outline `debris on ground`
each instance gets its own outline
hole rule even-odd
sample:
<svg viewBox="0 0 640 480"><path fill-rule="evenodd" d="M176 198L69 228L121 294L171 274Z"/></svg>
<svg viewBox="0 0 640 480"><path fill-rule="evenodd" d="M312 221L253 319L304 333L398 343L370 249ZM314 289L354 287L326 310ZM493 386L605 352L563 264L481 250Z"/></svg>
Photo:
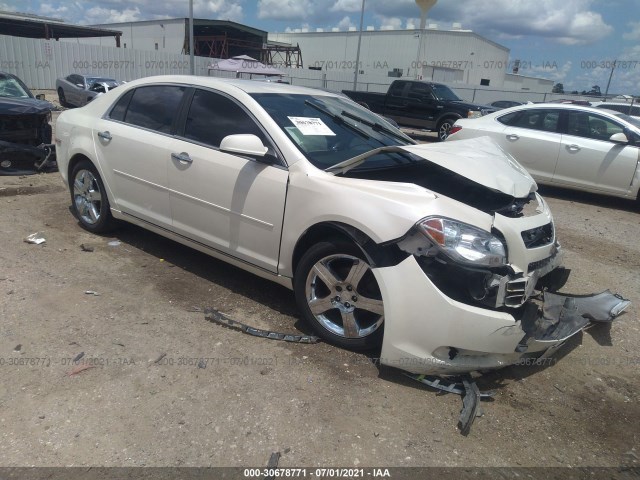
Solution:
<svg viewBox="0 0 640 480"><path fill-rule="evenodd" d="M121 245L122 242L118 240L116 240L108 242L108 245L113 247Z"/></svg>
<svg viewBox="0 0 640 480"><path fill-rule="evenodd" d="M161 360L165 358L167 354L164 352L163 352L159 354L159 355L156 359L152 361L152 364L158 364Z"/></svg>
<svg viewBox="0 0 640 480"><path fill-rule="evenodd" d="M23 241L30 244L34 244L38 245L46 242L46 240L43 235L39 232L35 232L27 236Z"/></svg>
<svg viewBox="0 0 640 480"><path fill-rule="evenodd" d="M101 295L97 292L92 290L86 290L84 293L88 295L99 296Z"/></svg>
<svg viewBox="0 0 640 480"><path fill-rule="evenodd" d="M232 319L215 309L209 307L204 309L205 319L226 327L241 331L247 334L259 337L297 343L318 343L319 337L311 335L298 335L288 334L258 329Z"/></svg>
<svg viewBox="0 0 640 480"><path fill-rule="evenodd" d="M487 391L481 392L471 377L467 375L463 376L460 383L447 379L439 378L434 376L405 373L405 375L419 382L442 392L454 393L463 397L463 407L460 414L458 426L462 435L467 436L476 417L483 415L480 406L480 400L495 397L495 391Z"/></svg>
<svg viewBox="0 0 640 480"><path fill-rule="evenodd" d="M23 345L19 344L15 346L13 350L15 352L20 352L22 348L22 346Z"/></svg>
<svg viewBox="0 0 640 480"><path fill-rule="evenodd" d="M274 469L278 468L278 463L281 455L280 452L275 452L271 454L271 455L267 465L267 470ZM273 475L266 475L263 480L272 480L276 477Z"/></svg>
<svg viewBox="0 0 640 480"><path fill-rule="evenodd" d="M94 247L89 245L87 245L83 243L83 244L80 245L81 250L85 252L92 252L94 251Z"/></svg>
<svg viewBox="0 0 640 480"><path fill-rule="evenodd" d="M73 376L78 374L84 371L95 367L94 365L84 364L83 365L79 365L73 368L67 375L68 376Z"/></svg>
<svg viewBox="0 0 640 480"><path fill-rule="evenodd" d="M83 358L85 354L84 352L80 352L75 358L74 356L73 363L79 362L78 361Z"/></svg>

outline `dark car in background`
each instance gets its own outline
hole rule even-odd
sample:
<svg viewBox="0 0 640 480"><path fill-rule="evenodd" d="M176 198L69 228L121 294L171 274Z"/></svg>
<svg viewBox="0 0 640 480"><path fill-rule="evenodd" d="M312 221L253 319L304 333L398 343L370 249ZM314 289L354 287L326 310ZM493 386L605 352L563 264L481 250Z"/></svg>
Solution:
<svg viewBox="0 0 640 480"><path fill-rule="evenodd" d="M114 79L91 75L71 74L66 77L56 79L56 88L60 103L64 107L80 107L85 105L91 101L97 96L107 92L120 85L122 83Z"/></svg>
<svg viewBox="0 0 640 480"><path fill-rule="evenodd" d="M0 72L0 175L14 175L54 170L57 168L55 160L55 149L52 143L51 111L55 108L52 104L44 100L40 96L36 97L18 77L9 73Z"/></svg>
<svg viewBox="0 0 640 480"><path fill-rule="evenodd" d="M343 94L374 112L391 119L401 126L436 131L440 141L444 141L449 134L449 130L458 119L465 118L476 118L497 111L493 107L475 104L463 101L447 85L431 82L412 80L396 80L389 87L387 93L380 93L343 90Z"/></svg>

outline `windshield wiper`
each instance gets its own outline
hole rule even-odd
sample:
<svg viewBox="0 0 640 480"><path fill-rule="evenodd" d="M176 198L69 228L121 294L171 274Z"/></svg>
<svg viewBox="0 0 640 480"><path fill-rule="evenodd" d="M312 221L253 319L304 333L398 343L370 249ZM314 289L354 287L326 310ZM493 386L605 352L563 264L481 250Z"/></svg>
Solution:
<svg viewBox="0 0 640 480"><path fill-rule="evenodd" d="M358 116L347 111L344 110L340 113L344 116L350 118L359 122L371 128L376 131L384 133L396 139L406 142L408 141L408 138L402 134L399 134L389 129L383 125L376 122L372 122Z"/></svg>
<svg viewBox="0 0 640 480"><path fill-rule="evenodd" d="M344 120L341 116L330 111L308 100L305 100L305 104L332 118L336 123L341 124L349 128L357 133L366 139L370 139L370 135L363 130L356 126L344 121Z"/></svg>
<svg viewBox="0 0 640 480"><path fill-rule="evenodd" d="M381 153L407 153L403 148L403 146L384 146L369 151L351 158L327 168L323 171L330 173L343 174L365 162L369 158Z"/></svg>

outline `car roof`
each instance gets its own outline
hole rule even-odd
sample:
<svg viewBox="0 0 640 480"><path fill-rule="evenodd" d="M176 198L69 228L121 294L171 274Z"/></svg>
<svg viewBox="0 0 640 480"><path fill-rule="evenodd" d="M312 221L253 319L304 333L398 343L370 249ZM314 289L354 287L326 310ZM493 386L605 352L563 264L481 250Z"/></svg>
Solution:
<svg viewBox="0 0 640 480"><path fill-rule="evenodd" d="M534 104L526 104L501 110L491 114L495 118L509 114L513 112L534 109L542 109L546 108L551 109L571 110L596 113L602 115L612 117L619 121L629 123L625 119L620 117L622 113L617 111L594 107L573 104L551 103L538 103Z"/></svg>
<svg viewBox="0 0 640 480"><path fill-rule="evenodd" d="M319 94L340 97L339 93L328 92L310 88L281 83L271 82L265 82L243 79L233 79L202 76L178 75L162 75L142 78L127 83L127 88L164 83L175 83L212 88L216 89L223 87L234 87L249 94L264 93L297 94L317 95Z"/></svg>

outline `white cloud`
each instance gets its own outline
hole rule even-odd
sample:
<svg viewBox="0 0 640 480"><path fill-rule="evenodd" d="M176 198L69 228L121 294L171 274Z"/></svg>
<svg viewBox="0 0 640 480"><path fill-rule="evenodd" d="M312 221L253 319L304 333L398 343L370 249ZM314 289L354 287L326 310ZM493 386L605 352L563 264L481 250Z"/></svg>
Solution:
<svg viewBox="0 0 640 480"><path fill-rule="evenodd" d="M237 1L221 0L194 0L194 16L201 18L209 18L213 17L215 19L240 21L243 17L243 11L242 7Z"/></svg>
<svg viewBox="0 0 640 480"><path fill-rule="evenodd" d="M380 29L384 30L388 29L393 30L397 30L402 29L403 19L398 17L394 17L378 16L378 19L380 23Z"/></svg>
<svg viewBox="0 0 640 480"><path fill-rule="evenodd" d="M305 20L312 17L314 9L311 0L258 0L258 18L263 19L290 20Z"/></svg>
<svg viewBox="0 0 640 480"><path fill-rule="evenodd" d="M93 24L108 23L113 23L128 22L140 20L140 9L137 7L133 8L127 8L123 10L110 9L99 7L93 7L85 12L86 18L88 22Z"/></svg>
<svg viewBox="0 0 640 480"><path fill-rule="evenodd" d="M68 8L65 6L61 6L57 7L51 4L47 3L40 4L39 14L46 16L61 16L67 12Z"/></svg>
<svg viewBox="0 0 640 480"><path fill-rule="evenodd" d="M349 12L347 13L360 12L362 5L362 0L336 0L333 6L328 11L335 12Z"/></svg>
<svg viewBox="0 0 640 480"><path fill-rule="evenodd" d="M623 38L630 40L640 40L640 22L629 22L628 25L630 27L630 31L623 34Z"/></svg>
<svg viewBox="0 0 640 480"><path fill-rule="evenodd" d="M342 18L342 19L336 26L342 30L347 30L351 27L355 27L355 25L351 20L349 16L346 16Z"/></svg>

